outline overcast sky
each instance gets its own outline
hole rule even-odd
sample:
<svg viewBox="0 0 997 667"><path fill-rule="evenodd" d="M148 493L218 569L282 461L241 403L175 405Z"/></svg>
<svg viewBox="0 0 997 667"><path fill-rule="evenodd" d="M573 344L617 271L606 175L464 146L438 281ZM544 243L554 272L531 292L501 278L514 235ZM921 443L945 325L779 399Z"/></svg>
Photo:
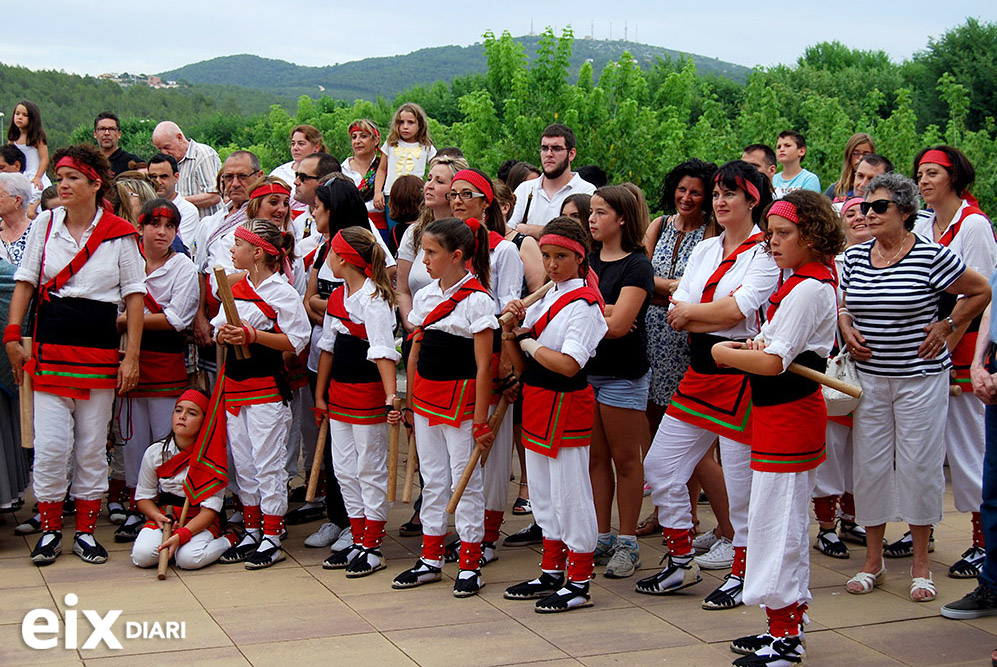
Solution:
<svg viewBox="0 0 997 667"><path fill-rule="evenodd" d="M679 3L660 1L607 2L603 0L504 1L472 4L386 0L379 2L301 2L297 0L192 1L153 2L108 0L101 2L58 2L44 8L28 3L0 2L0 23L32 27L0 42L0 62L36 69L56 69L81 74L128 71L154 73L219 56L246 53L308 65L321 66L372 57L406 53L425 47L478 42L484 30L507 31L516 36L552 26L557 32L571 24L577 38L592 34L596 39L628 37L634 41L712 57L748 66L793 63L808 45L836 39L853 48L885 50L894 60L901 61L968 17L997 22L997 3L992 0L939 1L909 0L782 3L717 0Z"/></svg>

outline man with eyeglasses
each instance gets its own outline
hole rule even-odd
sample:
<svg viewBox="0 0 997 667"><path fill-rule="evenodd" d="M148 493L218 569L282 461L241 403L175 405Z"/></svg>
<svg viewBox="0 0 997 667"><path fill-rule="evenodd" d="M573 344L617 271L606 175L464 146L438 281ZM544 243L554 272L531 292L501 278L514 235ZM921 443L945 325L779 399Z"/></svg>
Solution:
<svg viewBox="0 0 997 667"><path fill-rule="evenodd" d="M337 158L326 153L312 153L301 158L295 171L293 183L295 200L307 206L305 211L294 218L292 222L296 243L295 254L305 257L318 246L322 239L321 235L315 228L311 210L315 202L315 191L324 178L333 173L341 171L341 163Z"/></svg>
<svg viewBox="0 0 997 667"><path fill-rule="evenodd" d="M563 124L555 123L544 129L540 144L541 178L523 182L516 190L516 204L509 221L509 226L538 239L545 224L559 215L562 203L570 194L592 194L596 188L570 169L576 154L576 140L573 131Z"/></svg>
<svg viewBox="0 0 997 667"><path fill-rule="evenodd" d="M156 148L161 152L171 156L177 161L179 172L177 190L181 195L198 208L202 219L223 210L221 203L221 197L216 190L215 179L222 164L217 153L212 147L187 138L177 124L171 121L164 121L159 123L153 131L152 140Z"/></svg>
<svg viewBox="0 0 997 667"><path fill-rule="evenodd" d="M94 121L94 128L93 135L101 152L109 161L112 173L116 176L129 169L129 162L143 162L139 156L125 151L118 146L122 135L120 127L120 121L117 115L111 112L105 111L97 115Z"/></svg>
<svg viewBox="0 0 997 667"><path fill-rule="evenodd" d="M154 186L157 196L170 200L176 205L181 215L178 234L186 249L192 254L195 250L197 233L200 227L200 216L197 208L177 193L176 188L179 170L176 160L171 156L164 153L160 153L150 158L147 169L148 175Z"/></svg>

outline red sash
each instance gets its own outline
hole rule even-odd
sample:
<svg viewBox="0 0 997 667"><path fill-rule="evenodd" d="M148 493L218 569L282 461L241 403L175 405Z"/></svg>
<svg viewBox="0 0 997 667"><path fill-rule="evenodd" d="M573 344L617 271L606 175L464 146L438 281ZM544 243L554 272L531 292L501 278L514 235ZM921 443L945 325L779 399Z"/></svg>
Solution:
<svg viewBox="0 0 997 667"><path fill-rule="evenodd" d="M826 425L827 421L826 405L822 393L818 391L810 395L790 402L771 406L754 406L753 434L750 466L752 470L764 472L800 472L813 469L825 460Z"/></svg>
<svg viewBox="0 0 997 667"><path fill-rule="evenodd" d="M982 216L989 221L989 219L981 209L973 205L964 207L957 222L949 227L938 241L939 244L948 247L959 232L963 222L969 215L977 214ZM997 238L997 232L994 237Z"/></svg>
<svg viewBox="0 0 997 667"><path fill-rule="evenodd" d="M180 471L188 465L190 457L194 451L195 447L188 447L187 449L181 450L169 459L161 463L156 469L157 477L161 479L173 477L177 475Z"/></svg>
<svg viewBox="0 0 997 667"><path fill-rule="evenodd" d="M153 351L142 349L140 353L139 379L136 388L127 394L130 398L153 398L179 396L187 386L188 382L185 358L183 353ZM148 290L143 297L145 307L153 314L160 314L165 311Z"/></svg>
<svg viewBox="0 0 997 667"><path fill-rule="evenodd" d="M386 422L386 416L385 406L386 396L382 382L358 383L343 383L331 379L328 394L328 415L331 420L347 423L365 425L382 423Z"/></svg>
<svg viewBox="0 0 997 667"><path fill-rule="evenodd" d="M456 307L459 303L475 292L489 293L473 275L451 296L443 301L426 316L421 326L424 329L448 316Z"/></svg>
<svg viewBox="0 0 997 667"><path fill-rule="evenodd" d="M476 379L471 379L444 381L435 381L422 378L416 370L412 375L412 403L414 412L427 418L430 425L444 424L459 428L462 422L473 417L475 403Z"/></svg>
<svg viewBox="0 0 997 667"><path fill-rule="evenodd" d="M181 470L188 467L191 456L195 453L196 445L182 450L158 466L156 472L159 479L175 477ZM170 514L178 520L181 515L183 507L167 505L159 508L165 514ZM214 521L205 528L210 531L215 538L221 536L220 521L216 516ZM199 504L192 504L187 510L186 520L189 521L199 514L201 508ZM143 527L156 529L159 525L150 520L145 523Z"/></svg>
<svg viewBox="0 0 997 667"><path fill-rule="evenodd" d="M750 386L746 375L708 375L699 373L689 368L684 375L666 411L670 416L708 431L747 445L752 443L752 410Z"/></svg>
<svg viewBox="0 0 997 667"><path fill-rule="evenodd" d="M854 417L851 413L844 416L828 416L828 421L836 423L845 426L849 428L853 428Z"/></svg>
<svg viewBox="0 0 997 667"><path fill-rule="evenodd" d="M240 381L227 376L226 381L224 401L226 411L236 416L243 406L279 402L283 400L275 379L271 376L269 377L250 378Z"/></svg>
<svg viewBox="0 0 997 667"><path fill-rule="evenodd" d="M327 314L340 321L350 334L358 338L367 340L367 335L365 325L356 323L352 321L345 307L346 289L346 285L343 285L333 290L327 302Z"/></svg>
<svg viewBox="0 0 997 667"><path fill-rule="evenodd" d="M769 299L769 306L766 312L766 320L771 321L780 304L796 286L808 279L814 279L837 287L837 280L831 268L819 262L808 262L796 270L789 278L784 281L773 295Z"/></svg>
<svg viewBox="0 0 997 667"><path fill-rule="evenodd" d="M600 310L604 310L603 306L600 299L601 295L596 288L589 286L582 286L569 291L560 296L540 318L536 322L531 329L531 336L537 340L548 324L557 314L571 303L577 301L584 301L590 305L599 304Z"/></svg>
<svg viewBox="0 0 997 667"><path fill-rule="evenodd" d="M979 331L968 331L962 337L956 347L951 353L951 359L953 366L953 371L949 386L958 386L965 393L972 394L972 385L970 375L970 368L975 352L976 343L979 335Z"/></svg>
<svg viewBox="0 0 997 667"><path fill-rule="evenodd" d="M584 447L589 445L593 426L595 405L594 392L590 385L581 390L570 392L557 392L525 384L523 391L523 405L529 407L523 411L522 442L528 450L556 459L560 447Z"/></svg>
<svg viewBox="0 0 997 667"><path fill-rule="evenodd" d="M489 247L490 251L494 251L500 242L504 240L503 236L497 232L493 231L489 231L488 237L489 243Z"/></svg>
<svg viewBox="0 0 997 667"><path fill-rule="evenodd" d="M231 288L233 299L247 301L253 303L266 317L274 322L275 332L280 332L277 322L277 312L259 296L249 281L246 275Z"/></svg>
<svg viewBox="0 0 997 667"><path fill-rule="evenodd" d="M764 239L764 234L760 232L749 237L743 242L729 255L722 260L715 271L711 274L706 283L701 298L701 303L708 303L713 301L715 297L715 292L718 284L723 277L734 265L738 256L743 253L753 248Z"/></svg>

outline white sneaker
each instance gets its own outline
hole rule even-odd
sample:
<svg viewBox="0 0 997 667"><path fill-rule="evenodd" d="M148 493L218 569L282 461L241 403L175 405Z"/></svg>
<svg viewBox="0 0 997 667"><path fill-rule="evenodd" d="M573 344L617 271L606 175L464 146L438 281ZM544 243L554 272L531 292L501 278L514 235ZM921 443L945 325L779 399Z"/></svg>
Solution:
<svg viewBox="0 0 997 667"><path fill-rule="evenodd" d="M731 541L721 536L713 545L707 553L695 557L695 560L701 569L726 569L732 566L734 559L734 548Z"/></svg>
<svg viewBox="0 0 997 667"><path fill-rule="evenodd" d="M336 539L331 545L331 552L335 553L344 549L354 544L351 528L347 527L341 531Z"/></svg>
<svg viewBox="0 0 997 667"><path fill-rule="evenodd" d="M694 537L692 541L692 545L697 554L701 554L709 551L721 538L716 534L715 530L711 530Z"/></svg>
<svg viewBox="0 0 997 667"><path fill-rule="evenodd" d="M335 524L330 522L326 522L314 533L304 540L305 547L316 548L327 547L335 542L343 531L340 527Z"/></svg>

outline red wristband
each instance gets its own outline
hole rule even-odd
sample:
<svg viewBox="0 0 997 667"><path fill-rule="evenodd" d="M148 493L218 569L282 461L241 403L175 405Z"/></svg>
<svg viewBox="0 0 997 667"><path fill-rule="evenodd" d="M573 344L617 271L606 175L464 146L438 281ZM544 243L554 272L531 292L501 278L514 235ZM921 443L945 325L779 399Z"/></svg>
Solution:
<svg viewBox="0 0 997 667"><path fill-rule="evenodd" d="M22 338L21 324L10 324L5 327L4 332L3 341L5 345L11 342L16 342L20 343Z"/></svg>
<svg viewBox="0 0 997 667"><path fill-rule="evenodd" d="M481 423L473 423L472 429L473 437L476 439L485 435L491 434L492 430L487 422L483 422Z"/></svg>
<svg viewBox="0 0 997 667"><path fill-rule="evenodd" d="M190 530L186 527L181 527L173 533L178 536L179 540L179 546L183 546L191 540L192 534Z"/></svg>

